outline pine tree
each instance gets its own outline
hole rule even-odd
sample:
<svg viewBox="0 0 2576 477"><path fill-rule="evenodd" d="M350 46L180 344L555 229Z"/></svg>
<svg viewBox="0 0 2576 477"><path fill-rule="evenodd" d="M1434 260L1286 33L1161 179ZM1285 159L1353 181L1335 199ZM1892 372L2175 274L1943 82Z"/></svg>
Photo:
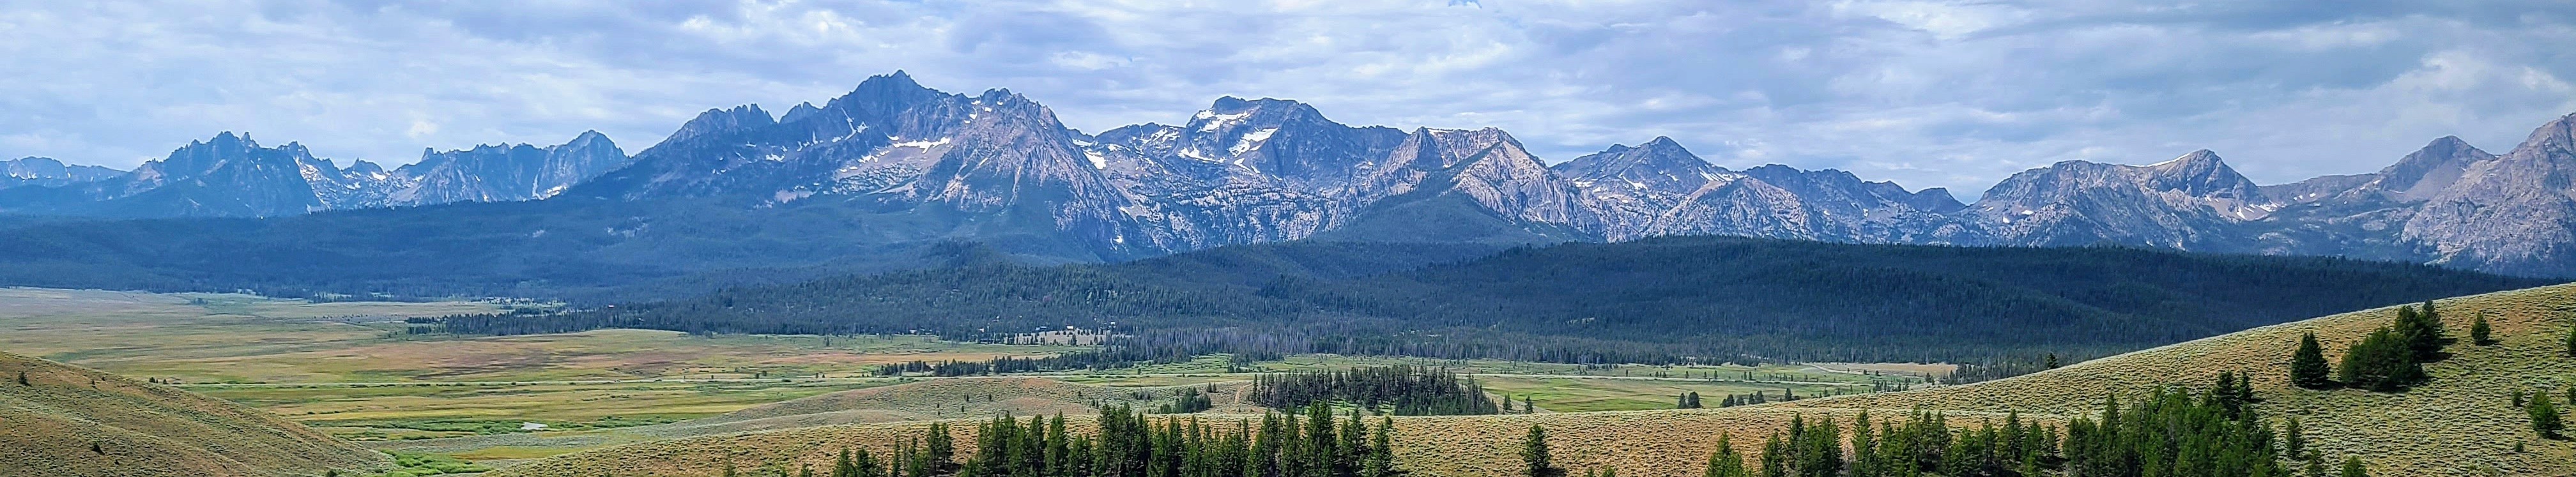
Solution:
<svg viewBox="0 0 2576 477"><path fill-rule="evenodd" d="M1394 469L1391 442L1391 429L1393 425L1391 417L1382 417L1381 423L1377 426L1359 477L1399 477L1404 472Z"/></svg>
<svg viewBox="0 0 2576 477"><path fill-rule="evenodd" d="M2439 360L2442 352L2442 343L2445 339L2445 330L2430 300L2421 305L2420 313L2416 308L2400 306L2397 320L2393 325L2398 335L2405 343L2412 357L2418 362Z"/></svg>
<svg viewBox="0 0 2576 477"><path fill-rule="evenodd" d="M1525 464L1525 477L1562 477L1566 475L1564 470L1553 465L1549 447L1546 441L1546 433L1542 426L1533 425L1526 436L1521 456Z"/></svg>
<svg viewBox="0 0 2576 477"><path fill-rule="evenodd" d="M2319 389L2330 387L2334 384L2330 377L2331 367L2323 355L2321 346L2313 332L2303 335L2293 355L2290 371L2293 384L2302 388Z"/></svg>
<svg viewBox="0 0 2576 477"><path fill-rule="evenodd" d="M22 370L17 372L16 379L17 383L22 386L31 386L26 372ZM2576 340L2571 340L2571 349L2576 349Z"/></svg>
<svg viewBox="0 0 2576 477"><path fill-rule="evenodd" d="M2399 333L2387 326L2375 331L2362 341L2349 347L2338 368L2339 379L2348 386L2382 392L2396 392L2422 381L2426 376L2412 349Z"/></svg>
<svg viewBox="0 0 2576 477"><path fill-rule="evenodd" d="M830 473L830 477L855 477L857 471L851 459L851 453L849 448L845 447L841 449L834 462L833 467Z"/></svg>
<svg viewBox="0 0 2576 477"><path fill-rule="evenodd" d="M2060 361L2057 355L2053 353L2048 353L2045 358L2044 369L2055 369L2060 367Z"/></svg>
<svg viewBox="0 0 2576 477"><path fill-rule="evenodd" d="M2535 393L2526 409L2530 417L2530 427L2546 438L2558 438L2560 431L2564 429L2562 418L2548 393Z"/></svg>
<svg viewBox="0 0 2576 477"><path fill-rule="evenodd" d="M2306 441L2302 425L2296 417L2288 417L2286 421L2283 433L2283 450L2286 457L2293 460L2299 459L2306 452Z"/></svg>
<svg viewBox="0 0 2576 477"><path fill-rule="evenodd" d="M2569 333L2565 335L2563 340L2566 350L2568 356L2572 357L2576 357L2576 329L2571 329Z"/></svg>
<svg viewBox="0 0 2576 477"><path fill-rule="evenodd" d="M2491 338L2491 326L2485 317L2485 313L2481 312L2474 316L2470 329L2470 336L2473 343L2480 346L2487 346L2495 343Z"/></svg>
<svg viewBox="0 0 2576 477"><path fill-rule="evenodd" d="M1734 447L1731 441L1731 435L1722 434L1715 450L1709 458L1703 477L1751 477L1744 465L1744 458Z"/></svg>
<svg viewBox="0 0 2576 477"><path fill-rule="evenodd" d="M2348 456L2341 468L2339 475L2341 477L2368 477L2366 469L2359 457L2355 456Z"/></svg>

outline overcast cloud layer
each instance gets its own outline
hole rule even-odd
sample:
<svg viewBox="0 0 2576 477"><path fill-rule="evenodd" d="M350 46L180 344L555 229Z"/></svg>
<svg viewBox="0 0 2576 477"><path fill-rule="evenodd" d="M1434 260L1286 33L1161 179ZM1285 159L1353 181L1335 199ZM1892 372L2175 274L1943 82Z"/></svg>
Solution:
<svg viewBox="0 0 2576 477"><path fill-rule="evenodd" d="M43 156L126 168L218 131L245 131L267 144L302 141L320 156L395 164L416 161L422 148L454 149L499 142L559 143L588 128L605 132L632 153L653 144L700 110L754 102L772 111L841 94L867 76L905 69L928 86L958 93L1005 87L1049 105L1072 127L1095 132L1134 122L1178 123L1219 95L1298 99L1347 124L1505 128L1550 162L1666 134L1724 167L1774 163L1845 170L1914 187L1946 186L1970 196L2010 173L2066 159L2149 164L2201 148L2213 149L2260 183L2376 170L2435 137L2452 134L2499 153L2540 124L2576 108L2576 2L2224 2L2175 8L2165 1L1967 2L1879 1L1089 1L1023 2L883 1L535 1L418 5L407 2L72 2L8 0L0 11L0 157Z"/></svg>

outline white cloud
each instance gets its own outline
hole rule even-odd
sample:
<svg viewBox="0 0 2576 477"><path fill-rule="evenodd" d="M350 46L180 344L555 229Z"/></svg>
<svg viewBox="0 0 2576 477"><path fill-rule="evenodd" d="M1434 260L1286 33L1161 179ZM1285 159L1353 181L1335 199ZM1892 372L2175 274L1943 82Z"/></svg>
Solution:
<svg viewBox="0 0 2576 477"><path fill-rule="evenodd" d="M180 3L51 2L0 7L0 51L13 66L0 74L0 156L38 155L125 167L222 130L249 131L270 142L302 141L326 157L406 163L423 147L447 149L501 141L555 143L594 128L639 151L700 110L756 102L772 108L836 96L867 76L904 68L929 85L962 93L1007 87L1050 105L1072 126L1092 132L1141 121L1177 122L1219 95L1301 99L1346 123L1446 127L1503 126L1550 160L1666 134L1729 167L1775 162L1810 168L1835 167L1916 187L1947 186L1968 196L2018 169L2069 159L2145 163L2206 146L2266 183L2376 169L2433 137L2454 134L2499 151L2540 122L2576 109L2567 81L2576 71L2574 7L2546 1L2320 6L2305 2L2082 2L1551 0L1336 2L721 0L413 3L230 0Z"/></svg>

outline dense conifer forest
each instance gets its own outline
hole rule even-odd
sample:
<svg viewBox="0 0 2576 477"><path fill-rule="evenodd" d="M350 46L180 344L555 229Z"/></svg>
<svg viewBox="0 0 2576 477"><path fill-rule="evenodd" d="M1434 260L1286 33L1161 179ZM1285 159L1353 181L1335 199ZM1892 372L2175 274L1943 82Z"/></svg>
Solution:
<svg viewBox="0 0 2576 477"><path fill-rule="evenodd" d="M1316 352L1586 363L1617 362L1660 363L1776 360L2034 362L2042 355L2095 356L2340 311L2551 283L2422 266L2325 258L2216 255L2118 248L1988 248L1841 244L1716 237L1673 237L1612 244L1576 243L1511 249L1480 258L1436 246L1306 243L1199 252L1120 264L1040 267L995 263L732 289L694 298L594 308L559 315L469 317L446 320L445 331L478 334L525 334L621 327L712 333L850 334L925 333L972 341L1069 326L1119 333L1104 361L1169 360L1214 352L1273 355Z"/></svg>
<svg viewBox="0 0 2576 477"><path fill-rule="evenodd" d="M2268 419L2253 409L2254 395L2241 376L2227 372L2207 393L2165 389L2126 405L2115 399L2106 400L2099 416L2079 416L2063 428L2022 421L2016 413L1972 427L1953 427L1951 417L1935 412L1918 411L1898 419L1879 420L1864 412L1848 423L1795 416L1788 428L1754 443L1729 434L1706 460L1705 477L2020 477L2267 476L2326 475L2331 457L2341 457L2342 475L2360 476L2367 473L2360 456L2327 456L2311 448L2297 419ZM1521 448L1526 476L1615 475L1616 469L1568 469L1556 467L1542 428L1532 427Z"/></svg>
<svg viewBox="0 0 2576 477"><path fill-rule="evenodd" d="M1344 370L1267 374L1255 377L1249 396L1251 402L1268 408L1293 409L1319 404L1340 404L1392 415L1471 415L1496 414L1501 411L1474 378L1464 378L1448 370L1399 365L1384 367L1367 367Z"/></svg>
<svg viewBox="0 0 2576 477"><path fill-rule="evenodd" d="M1392 453L1391 421L1382 418L1374 424L1356 414L1335 417L1331 408L1320 404L1303 408L1301 413L1264 414L1257 428L1247 420L1229 420L1231 425L1186 418L1155 417L1122 406L1101 409L1094 433L1069 431L1064 416L998 417L975 426L972 456L960 462L944 424L936 424L922 437L898 445L894 455L882 458L864 450L840 452L828 477L1395 477L1402 474ZM812 476L812 469L800 469L799 476ZM740 475L734 469L724 469L724 475Z"/></svg>

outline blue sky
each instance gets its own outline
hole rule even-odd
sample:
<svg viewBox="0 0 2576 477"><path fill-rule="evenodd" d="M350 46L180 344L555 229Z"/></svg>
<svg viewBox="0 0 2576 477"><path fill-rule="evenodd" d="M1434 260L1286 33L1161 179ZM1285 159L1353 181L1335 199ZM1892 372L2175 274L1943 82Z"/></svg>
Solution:
<svg viewBox="0 0 2576 477"><path fill-rule="evenodd" d="M2377 169L2437 136L2456 135L2500 153L2540 124L2576 108L2576 1L2456 2L1866 1L995 1L533 1L519 2L1 2L0 157L43 156L126 168L218 131L244 131L266 143L303 142L324 158L414 162L422 148L453 149L500 142L559 143L586 129L602 130L632 152L651 145L700 110L755 102L772 111L841 94L865 77L902 68L930 86L959 93L1006 87L1049 105L1071 126L1091 132L1145 121L1180 122L1219 95L1302 99L1345 124L1505 128L1550 162L1664 134L1725 167L1772 163L1844 170L1913 187L1946 186L1969 195L2018 170L2073 159L2144 165L2208 147L2263 184Z"/></svg>

